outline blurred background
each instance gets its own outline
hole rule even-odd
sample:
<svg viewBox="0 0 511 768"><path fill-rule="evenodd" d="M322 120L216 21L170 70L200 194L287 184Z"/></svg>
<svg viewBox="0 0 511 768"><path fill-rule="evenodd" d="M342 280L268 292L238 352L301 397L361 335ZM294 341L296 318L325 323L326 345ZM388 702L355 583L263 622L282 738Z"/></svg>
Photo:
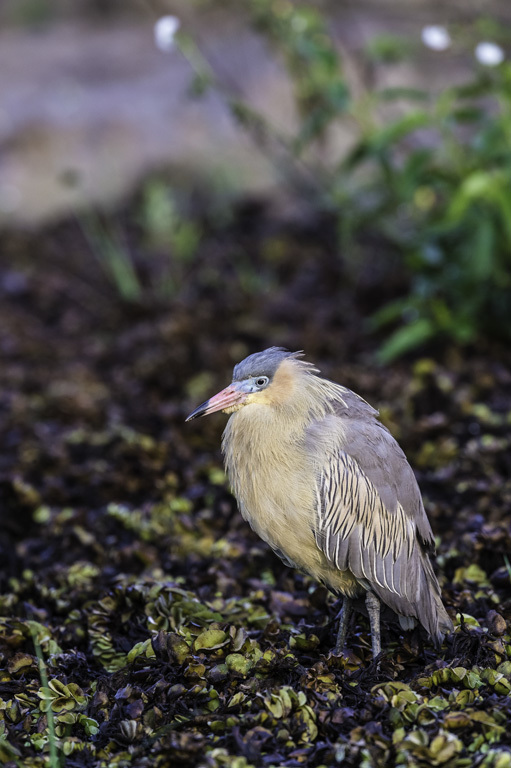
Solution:
<svg viewBox="0 0 511 768"><path fill-rule="evenodd" d="M74 250L86 273L99 265L117 295L136 304L155 296L168 302L193 291L213 267L229 280L233 290L284 286L282 269L290 271L287 249L266 232L256 257L231 240L219 264L204 252L235 223L246 233L251 227L310 228L316 248L326 244L334 269L344 271L340 292L349 281L350 299L368 299L362 308L373 328L385 328L379 358L389 360L428 341L448 339L465 345L488 335L509 341L509 251L511 242L509 188L509 11L504 3L450 3L448 10L430 2L313 3L309 5L255 0L246 3L85 0L72 5L54 0L6 0L1 6L0 89L0 226L5 230L47 230L65 221L76 225Z"/></svg>
<svg viewBox="0 0 511 768"><path fill-rule="evenodd" d="M276 560L241 520L225 483L220 454L221 416L184 425L186 414L229 382L233 365L248 354L275 344L301 350L327 374L373 403L402 445L417 473L439 546L439 572L450 613L474 629L448 650L456 664L499 664L507 660L511 534L511 8L505 0L434 2L430 0L320 1L236 0L3 0L0 7L0 584L0 627L10 639L1 657L10 664L5 696L29 696L0 709L13 751L0 751L0 758L49 749L48 724L35 692L40 683L33 656L12 662L17 653L33 654L33 635L61 681L69 674L85 692L81 705L70 703L57 735L71 755L94 735L101 760L173 720L166 703L143 717L131 694L111 712L135 667L163 679L162 656L184 660L201 627L248 626L253 639L234 644L256 664L255 641L277 653L275 664L292 674L289 653L300 654L301 670L313 663L307 651L331 649L335 600ZM278 765L332 765L332 753L318 751L314 727L302 732L296 723L271 759ZM396 675L416 675L433 658L408 640L394 640ZM196 765L210 737L187 729L168 737L184 765ZM381 764L389 764L384 738L369 727L342 752L354 766L365 738ZM196 708L210 668L179 677L183 712ZM363 622L355 633L351 660L328 674L351 674L371 657ZM316 715L324 744L353 728L349 713L333 723ZM251 758L244 733L218 727L225 750ZM153 652L150 642L157 630L174 631L188 646ZM497 715L491 722L470 725L481 737L466 760L476 759L487 732L504 732ZM99 671L121 675L97 697L91 686ZM368 681L363 711L380 718ZM463 757L469 731L448 748ZM230 686L215 667L207 683ZM407 746L414 764L416 743Z"/></svg>

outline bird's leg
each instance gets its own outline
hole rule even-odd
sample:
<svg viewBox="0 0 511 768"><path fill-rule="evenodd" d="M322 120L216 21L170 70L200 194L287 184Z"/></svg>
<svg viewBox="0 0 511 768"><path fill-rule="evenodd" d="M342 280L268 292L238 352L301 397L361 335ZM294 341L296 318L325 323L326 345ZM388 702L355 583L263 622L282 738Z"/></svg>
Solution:
<svg viewBox="0 0 511 768"><path fill-rule="evenodd" d="M367 591L365 600L370 623L371 637L372 642L373 658L375 658L381 653L380 617L380 602L377 596L369 590Z"/></svg>
<svg viewBox="0 0 511 768"><path fill-rule="evenodd" d="M343 604L338 616L339 622L338 631L335 649L335 654L337 655L341 654L344 648L346 639L347 629L352 607L352 600L345 596L343 599Z"/></svg>

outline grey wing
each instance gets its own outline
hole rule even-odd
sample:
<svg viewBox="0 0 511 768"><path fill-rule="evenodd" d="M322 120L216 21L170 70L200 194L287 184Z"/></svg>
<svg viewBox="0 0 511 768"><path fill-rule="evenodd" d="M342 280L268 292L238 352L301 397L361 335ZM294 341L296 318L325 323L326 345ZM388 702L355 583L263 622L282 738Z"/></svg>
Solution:
<svg viewBox="0 0 511 768"><path fill-rule="evenodd" d="M419 540L428 552L434 553L435 548L433 534L425 512L419 488L414 474L401 448L388 430L378 419L378 412L354 392L346 389L343 404L339 401L333 404L337 416L325 418L325 422L330 422L327 429L334 438L336 445L347 452L356 462L378 493L387 509L392 513L400 503L405 513L414 521Z"/></svg>
<svg viewBox="0 0 511 768"><path fill-rule="evenodd" d="M423 506L418 485L405 456L392 436L376 419L352 420L329 416L310 429L308 437L309 447L317 461L317 501L315 535L317 545L337 568L350 571L361 583L371 587L383 601L399 614L418 618L433 636L438 638L451 626L440 599L440 590L426 551L434 549L434 540Z"/></svg>
<svg viewBox="0 0 511 768"><path fill-rule="evenodd" d="M355 460L342 449L331 454L319 478L317 513L315 535L318 546L339 570L350 570L357 578L395 595L408 596L412 586L408 573L416 539L416 528L399 503L392 513L387 509L376 488ZM410 594L408 599L414 599L414 595Z"/></svg>
<svg viewBox="0 0 511 768"><path fill-rule="evenodd" d="M396 513L398 518L409 519L413 524L412 528L421 544L427 552L435 552L434 539L430 524L425 512L420 492L415 476L401 448L391 434L377 419L378 412L355 394L347 390L347 407L336 415L331 415L313 423L308 432L308 451L315 459L321 473L325 471L331 475L336 473L336 463L340 462L338 482L351 474L356 478L363 478L362 491L367 486L371 495L375 497L375 513L378 513L378 504L382 505L388 513ZM409 530L404 524L397 528ZM330 463L334 464L332 470L328 468Z"/></svg>

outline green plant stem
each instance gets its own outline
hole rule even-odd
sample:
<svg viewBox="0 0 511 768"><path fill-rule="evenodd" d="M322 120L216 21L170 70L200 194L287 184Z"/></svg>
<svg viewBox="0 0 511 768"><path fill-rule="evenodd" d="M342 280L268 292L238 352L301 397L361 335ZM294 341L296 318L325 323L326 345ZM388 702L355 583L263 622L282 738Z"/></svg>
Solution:
<svg viewBox="0 0 511 768"><path fill-rule="evenodd" d="M78 222L93 254L98 260L102 267L119 291L122 297L128 301L138 301L142 294L142 289L130 255L123 246L118 233L111 235L100 221L98 216L93 217L91 213L80 213L78 217Z"/></svg>
<svg viewBox="0 0 511 768"><path fill-rule="evenodd" d="M50 764L51 768L60 768L61 766L57 749L57 740L55 730L55 723L52 710L50 706L46 713L48 725L49 737ZM37 634L31 622L29 622L30 629L35 651L38 661L40 679L43 687L48 688L48 678L46 666Z"/></svg>
<svg viewBox="0 0 511 768"><path fill-rule="evenodd" d="M223 98L234 118L241 124L260 151L269 158L285 179L291 179L300 186L305 186L311 189L321 198L326 197L331 184L318 179L318 168L312 167L301 158L297 157L293 147L293 140L286 137L262 114L249 106L237 85L226 74L218 75L203 52L203 46L187 35L180 33L177 37L177 42L180 52L187 61L198 79L205 85L214 87L215 91ZM323 178L328 171L322 167L321 172Z"/></svg>

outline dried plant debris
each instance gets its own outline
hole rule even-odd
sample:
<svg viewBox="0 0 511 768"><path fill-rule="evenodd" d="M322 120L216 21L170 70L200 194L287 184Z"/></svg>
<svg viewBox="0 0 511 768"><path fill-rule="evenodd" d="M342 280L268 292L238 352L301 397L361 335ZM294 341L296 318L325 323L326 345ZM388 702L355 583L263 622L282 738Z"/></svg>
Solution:
<svg viewBox="0 0 511 768"><path fill-rule="evenodd" d="M79 262L81 240L70 224L32 237L8 235L0 256L0 324L3 361L0 370L0 586L0 764L33 768L41 766L248 768L252 766L419 766L511 768L511 360L509 351L488 349L470 357L446 349L441 362L428 357L381 372L368 362L369 342L361 334L365 298L356 303L344 284L335 256L302 235L259 222L249 240L235 224L223 243L233 253L241 241L262 284L243 291L223 248L213 244L185 290L166 304L127 306L107 290L93 267ZM439 653L417 631L402 635L396 622L383 620L384 654L379 666L372 663L367 619L355 614L349 634L349 649L340 657L333 656L339 602L321 587L281 564L242 521L226 486L218 449L222 416L193 430L182 423L192 403L224 383L233 362L247 353L278 342L307 351L327 373L381 406L382 417L397 436L417 471L438 543L437 569L455 630ZM221 295L210 270L214 268L223 276Z"/></svg>

